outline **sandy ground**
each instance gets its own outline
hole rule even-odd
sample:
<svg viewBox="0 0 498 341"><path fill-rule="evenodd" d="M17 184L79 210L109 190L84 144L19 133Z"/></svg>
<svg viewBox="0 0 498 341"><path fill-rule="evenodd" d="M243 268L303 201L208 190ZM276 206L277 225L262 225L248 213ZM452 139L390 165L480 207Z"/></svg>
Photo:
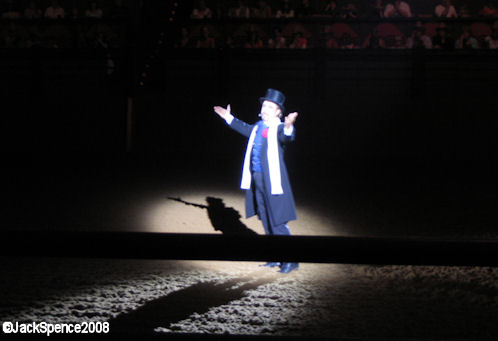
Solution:
<svg viewBox="0 0 498 341"><path fill-rule="evenodd" d="M86 321L109 321L111 331L119 332L192 333L297 336L462 339L498 339L498 269L471 267L386 266L301 263L298 271L283 275L253 262L163 261L45 258L3 258L0 264L2 276L0 288L0 321L79 323ZM13 228L21 229L40 228L82 230L202 233L224 233L213 227L205 208L207 196L221 199L225 207L235 212L241 232L264 233L257 218L245 219L243 195L237 188L237 176L200 178L195 172L178 174L165 180L156 171L137 174L107 174L98 180L81 178L81 173L56 182L57 174L25 187L23 194L12 199L17 209L3 212ZM310 178L306 185L297 183L295 187L299 219L289 224L294 235L347 235L496 238L494 211L495 203L489 200L490 196L470 197L474 205L464 205L460 197L430 195L427 200L420 198L414 202L410 193L396 190L372 191L359 186L354 191L340 192L342 187L333 183L326 189ZM425 214L430 207L439 214Z"/></svg>
<svg viewBox="0 0 498 341"><path fill-rule="evenodd" d="M278 274L274 269L260 268L257 263L247 262L126 261L112 260L42 259L3 259L1 269L3 276L0 317L1 321L68 323L80 323L84 321L110 321L111 332L154 331L158 333L214 333L343 337L385 337L495 339L498 335L496 320L498 309L498 270L489 268L419 267L409 266L375 266L324 264L302 264L299 270L287 275Z"/></svg>

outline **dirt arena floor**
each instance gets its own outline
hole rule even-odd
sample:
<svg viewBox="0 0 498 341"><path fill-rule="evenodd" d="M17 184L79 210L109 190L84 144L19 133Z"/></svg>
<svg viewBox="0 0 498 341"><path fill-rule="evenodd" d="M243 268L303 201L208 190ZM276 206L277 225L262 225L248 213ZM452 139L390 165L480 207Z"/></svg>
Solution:
<svg viewBox="0 0 498 341"><path fill-rule="evenodd" d="M389 266L300 263L299 270L286 275L277 273L276 269L261 268L257 262L80 259L3 257L0 263L0 321L64 323L80 323L86 321L108 321L112 332L152 332L160 335L194 333L244 335L311 336L337 338L380 338L494 340L498 338L498 268L479 267ZM11 200L2 213L11 229L22 230L126 231L176 233L224 233L213 227L205 209L208 197L216 198L240 214L240 232L263 234L263 229L256 218L244 219L244 195L238 188L238 172L221 174L219 165L209 164L208 169L191 167L168 173L161 167L151 166L133 170L110 168L106 172L90 166L84 169L68 167L25 178L12 171L5 184ZM462 187L424 185L423 180L408 186L399 186L404 180L388 183L378 176L375 182L365 175L356 183L347 169L325 182L322 174L304 179L295 176L294 187L299 219L288 224L295 235L360 236L485 239L497 239L496 222L496 196L486 185L478 182Z"/></svg>

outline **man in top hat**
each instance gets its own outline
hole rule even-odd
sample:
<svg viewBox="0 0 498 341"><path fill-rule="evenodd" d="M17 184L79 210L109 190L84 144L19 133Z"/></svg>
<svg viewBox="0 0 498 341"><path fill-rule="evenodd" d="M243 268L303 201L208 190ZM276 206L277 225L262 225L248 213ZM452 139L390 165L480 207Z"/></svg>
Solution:
<svg viewBox="0 0 498 341"><path fill-rule="evenodd" d="M286 223L297 218L294 200L284 160L284 149L286 144L293 141L295 137L294 123L299 113L294 112L285 117L284 122L280 121L285 109L285 96L280 91L273 89L268 89L265 96L260 98L261 107L260 114L261 120L251 125L237 119L231 114L230 105L225 108L215 105L214 110L232 129L249 138L244 160L241 184L241 188L246 190L246 198L245 202L247 219L257 214L262 223L267 235L291 235ZM263 266L270 267L280 267L280 273L288 273L298 268L298 263L281 262L268 262Z"/></svg>

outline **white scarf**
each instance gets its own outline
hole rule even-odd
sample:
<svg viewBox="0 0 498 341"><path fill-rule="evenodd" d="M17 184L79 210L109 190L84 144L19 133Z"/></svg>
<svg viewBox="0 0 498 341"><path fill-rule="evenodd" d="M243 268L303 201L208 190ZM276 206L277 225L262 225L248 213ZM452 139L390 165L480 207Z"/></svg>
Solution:
<svg viewBox="0 0 498 341"><path fill-rule="evenodd" d="M269 169L271 188L271 195L283 195L283 190L281 184L281 180L279 156L277 135L278 127L282 122L277 118L274 119L265 123L270 127L268 128L267 143L268 143L267 154ZM251 133L247 146L244 161L241 185L241 189L249 189L251 185L251 175L250 168L251 154L258 125L255 125Z"/></svg>

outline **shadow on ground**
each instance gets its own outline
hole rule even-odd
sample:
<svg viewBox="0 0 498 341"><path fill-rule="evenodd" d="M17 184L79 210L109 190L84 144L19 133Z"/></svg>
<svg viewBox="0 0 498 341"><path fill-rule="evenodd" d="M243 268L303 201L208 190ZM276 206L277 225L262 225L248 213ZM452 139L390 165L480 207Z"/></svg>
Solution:
<svg viewBox="0 0 498 341"><path fill-rule="evenodd" d="M206 209L211 223L215 231L219 231L226 235L237 235L254 236L258 234L246 226L240 219L241 215L238 211L231 207L226 207L223 201L223 199L214 197L206 197L206 201L209 205L204 205L185 201L180 198L176 198L168 197L169 200L173 200L184 204L202 209Z"/></svg>
<svg viewBox="0 0 498 341"><path fill-rule="evenodd" d="M172 324L178 322L187 318L194 313L203 314L212 308L230 303L232 301L243 298L245 290L253 290L264 284L273 282L273 277L261 276L260 272L255 272L246 277L233 279L226 282L220 283L218 281L202 282L174 292L166 296L150 301L139 308L131 312L122 314L109 321L113 331L119 333L128 331L139 332L152 332L155 328L160 327L168 328Z"/></svg>

